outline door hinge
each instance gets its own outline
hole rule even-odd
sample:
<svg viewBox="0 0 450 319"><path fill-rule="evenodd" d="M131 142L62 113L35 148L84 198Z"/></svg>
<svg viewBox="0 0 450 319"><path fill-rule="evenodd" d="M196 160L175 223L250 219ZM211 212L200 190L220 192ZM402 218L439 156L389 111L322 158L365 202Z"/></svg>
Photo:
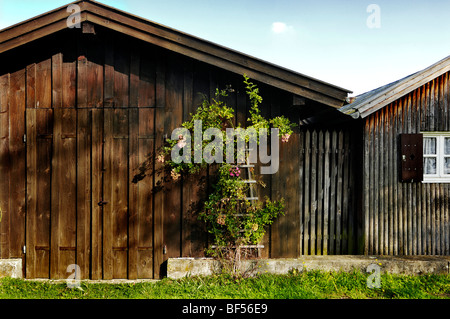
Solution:
<svg viewBox="0 0 450 319"><path fill-rule="evenodd" d="M23 254L26 254L26 245L24 245L22 249L23 249Z"/></svg>
<svg viewBox="0 0 450 319"><path fill-rule="evenodd" d="M163 245L163 254L167 254L167 246L165 245Z"/></svg>
<svg viewBox="0 0 450 319"><path fill-rule="evenodd" d="M27 137L25 133L23 136L23 143L26 143L27 141Z"/></svg>

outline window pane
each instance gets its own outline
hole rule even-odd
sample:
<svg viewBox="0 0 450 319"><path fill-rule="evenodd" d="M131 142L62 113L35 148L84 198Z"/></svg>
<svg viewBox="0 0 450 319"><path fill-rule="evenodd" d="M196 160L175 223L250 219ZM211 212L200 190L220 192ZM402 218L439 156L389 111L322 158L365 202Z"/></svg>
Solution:
<svg viewBox="0 0 450 319"><path fill-rule="evenodd" d="M450 157L446 157L444 161L444 174L450 174Z"/></svg>
<svg viewBox="0 0 450 319"><path fill-rule="evenodd" d="M426 137L425 136L423 145L424 149L424 154L436 154L436 138L432 137Z"/></svg>
<svg viewBox="0 0 450 319"><path fill-rule="evenodd" d="M444 140L444 150L446 155L450 155L450 138L448 137L447 136Z"/></svg>
<svg viewBox="0 0 450 319"><path fill-rule="evenodd" d="M436 158L424 158L424 174L428 174L435 175L436 173Z"/></svg>

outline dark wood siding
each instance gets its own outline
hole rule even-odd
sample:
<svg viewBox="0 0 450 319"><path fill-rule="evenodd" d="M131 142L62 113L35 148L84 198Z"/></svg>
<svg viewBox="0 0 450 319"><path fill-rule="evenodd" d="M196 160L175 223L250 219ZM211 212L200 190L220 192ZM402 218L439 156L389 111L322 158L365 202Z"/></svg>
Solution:
<svg viewBox="0 0 450 319"><path fill-rule="evenodd" d="M417 182L409 183L401 183L399 176L399 171L400 134L409 133L414 134L431 131L450 131L449 107L450 89L449 73L446 73L385 107L365 119L364 136L363 207L365 226L365 254L416 255L449 255L449 202L450 183L438 183L434 184Z"/></svg>
<svg viewBox="0 0 450 319"><path fill-rule="evenodd" d="M80 33L76 30L67 30L2 54L4 59L12 63L0 65L0 200L3 217L0 227L0 258L24 257L28 278L67 278L66 269L71 264L79 264L83 278L157 278L164 273L164 261L171 257L202 257L208 242L207 235L193 208L205 196L196 179L184 177L181 183L167 185L170 191L162 192L155 191L163 176L151 174L162 165L150 158L163 142L201 103L203 97L212 98L216 89L231 84L235 91L226 98L227 104L236 108L236 121L244 123L248 116L248 104L242 76L106 30L96 26L96 35ZM259 189L259 196L286 200L286 215L275 222L264 239L264 257L297 257L303 254L339 254L354 253L355 234L352 229L355 218L354 191L354 135L349 130L333 129L307 129L298 127L288 144L281 144L279 173L261 177L268 187ZM282 114L299 124L302 118L324 110L324 106L306 99L305 105L293 106L293 94L258 82L263 97L262 112L266 116ZM211 170L201 177L207 181L215 171ZM146 173L135 181L144 165ZM26 254L21 253L26 243Z"/></svg>

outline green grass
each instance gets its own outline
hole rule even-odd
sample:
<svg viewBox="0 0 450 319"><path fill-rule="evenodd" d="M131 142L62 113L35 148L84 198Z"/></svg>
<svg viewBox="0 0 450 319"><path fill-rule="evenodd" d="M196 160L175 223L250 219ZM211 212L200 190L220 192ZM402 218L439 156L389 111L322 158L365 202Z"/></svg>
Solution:
<svg viewBox="0 0 450 319"><path fill-rule="evenodd" d="M7 278L0 279L0 298L5 299L140 299L229 299L322 299L326 298L377 299L414 299L445 298L450 299L450 275L433 275L411 276L382 274L381 279L381 288L368 289L366 282L368 274L358 272L348 273L334 273L314 271L309 271L298 274L282 275L261 275L257 277L236 279L225 275L206 277L194 277L177 280L164 279L157 282L145 282L130 284L81 283L82 290L68 288L66 284L56 284Z"/></svg>

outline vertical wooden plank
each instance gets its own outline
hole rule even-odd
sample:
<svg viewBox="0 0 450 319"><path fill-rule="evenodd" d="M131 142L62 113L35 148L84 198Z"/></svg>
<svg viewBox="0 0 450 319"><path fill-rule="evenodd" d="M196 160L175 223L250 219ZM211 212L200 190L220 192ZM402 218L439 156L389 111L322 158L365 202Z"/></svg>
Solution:
<svg viewBox="0 0 450 319"><path fill-rule="evenodd" d="M77 62L77 95L76 99L78 108L84 108L88 107L88 93L87 95L88 89L88 59L83 55L79 55Z"/></svg>
<svg viewBox="0 0 450 319"><path fill-rule="evenodd" d="M10 169L11 161L10 157L9 140L10 136L9 129L10 122L9 117L10 74L0 76L0 177L0 207L2 211L2 221L0 224L0 258L4 259L9 258L9 223L10 207L9 203L10 193Z"/></svg>
<svg viewBox="0 0 450 319"><path fill-rule="evenodd" d="M322 254L322 243L323 239L322 234L323 207L323 171L324 147L323 134L324 136L323 130L319 131L318 154L318 170L317 191L317 254L320 255Z"/></svg>
<svg viewBox="0 0 450 319"><path fill-rule="evenodd" d="M284 252L285 251L282 246L287 244L285 235L286 220L285 218L287 214L276 219L271 227L271 258L280 258L285 257ZM283 191L283 181L280 177L280 169L277 174L272 174L271 178L272 178L271 184L272 186L272 200L280 200L285 194ZM278 93L272 101L271 109L272 117L277 116L280 112L280 101ZM284 155L285 149L281 143L280 148L279 157L281 163ZM238 109L238 120L242 120L239 117L246 116L242 107L241 110ZM287 210L285 205L285 207L285 213Z"/></svg>
<svg viewBox="0 0 450 319"><path fill-rule="evenodd" d="M311 205L310 204L310 177L311 169L310 171L311 145L311 134L309 130L305 134L305 169L304 192L304 201L305 205L304 216L304 224L303 228L304 234L304 242L303 244L304 254L307 255L311 253L311 250L309 250L310 236L310 231L309 233L310 225L310 218L311 214L310 209Z"/></svg>
<svg viewBox="0 0 450 319"><path fill-rule="evenodd" d="M296 147L292 147L292 145L298 145L299 141L298 142L299 133L295 130L291 137L289 143L282 143L281 148L285 149L284 154L280 152L280 165L279 176L286 176L285 200L286 206L286 225L285 235L287 240L284 248L283 255L287 257L294 258L299 256L298 246L299 238L299 224L297 208L298 209L298 191L299 184L298 175L296 174L299 163L299 159L297 156L297 151Z"/></svg>
<svg viewBox="0 0 450 319"><path fill-rule="evenodd" d="M304 167L305 149L304 140L305 132L301 130L299 133L299 150L298 154L299 158L299 191L298 189L299 197L299 255L305 255L304 246L303 247L304 240L303 235L304 237L304 222L303 224L304 211L303 207L304 203L303 201L304 195Z"/></svg>
<svg viewBox="0 0 450 319"><path fill-rule="evenodd" d="M137 221L137 230L138 234L137 243L137 278L153 278L153 198L152 194L153 178L153 172L149 172L145 178L138 182L137 197L138 216ZM138 163L143 163L149 156L153 156L154 142L154 109L146 108L141 108L139 111L139 119L138 158Z"/></svg>
<svg viewBox="0 0 450 319"><path fill-rule="evenodd" d="M407 236L405 240L408 243L407 248L408 246L407 254L413 254L414 238L413 215L414 205L413 186L410 182L407 187L408 200L407 211L407 223L405 229L407 229ZM406 131L411 134L412 130L412 123L413 113L411 105L411 93L403 98L405 102L405 106L407 114L406 121Z"/></svg>
<svg viewBox="0 0 450 319"><path fill-rule="evenodd" d="M75 264L76 230L76 111L73 109L55 109L54 114L53 150L52 165L51 218L51 258L51 278L64 278L66 268L71 264Z"/></svg>
<svg viewBox="0 0 450 319"><path fill-rule="evenodd" d="M363 165L364 169L363 176L363 192L364 196L363 201L363 214L364 222L363 220L364 228L364 242L363 246L365 255L369 255L370 231L370 200L370 194L371 196L370 188L371 166L372 161L370 156L371 146L371 125L373 117L374 116L370 116L365 122L364 129L364 150Z"/></svg>
<svg viewBox="0 0 450 319"><path fill-rule="evenodd" d="M62 85L63 63L63 58L62 53L58 53L52 56L52 71L51 69L52 82L51 86L52 90L52 108L63 108L62 90L63 84Z"/></svg>
<svg viewBox="0 0 450 319"><path fill-rule="evenodd" d="M77 93L77 64L76 57L70 58L66 55L63 56L62 77L62 106L66 108L72 108L76 107Z"/></svg>
<svg viewBox="0 0 450 319"><path fill-rule="evenodd" d="M9 216L9 242L9 258L23 258L22 248L25 244L25 225L26 203L26 148L23 139L25 132L25 69L10 74L9 111L9 137L10 167L10 200L9 205L10 209Z"/></svg>
<svg viewBox="0 0 450 319"><path fill-rule="evenodd" d="M140 209L138 200L139 192L139 183L129 183L128 199L129 205L128 230L129 235L128 242L128 279L138 279L138 251L139 231L138 227L141 220L140 217ZM129 155L128 159L129 163L129 181L131 181L135 171L139 168L139 130L140 126L139 115L139 111L137 107L137 97L130 93L130 103L132 107L128 110L129 116ZM136 87L137 81L132 80L130 84L131 86L130 90L133 91L137 89ZM135 77L134 72L133 62L132 61L131 71L131 78Z"/></svg>
<svg viewBox="0 0 450 319"><path fill-rule="evenodd" d="M426 183L428 184L425 184L426 200L428 204L426 206L426 254L432 254L431 247L431 196L431 184Z"/></svg>
<svg viewBox="0 0 450 319"><path fill-rule="evenodd" d="M444 237L445 249L444 254L449 256L450 252L450 241L449 216L449 186L445 184L444 199Z"/></svg>
<svg viewBox="0 0 450 319"><path fill-rule="evenodd" d="M129 152L129 111L126 109L114 109L112 128L113 137L111 150L112 164L112 196L111 201L112 211L111 220L112 228L113 274L113 278L127 278L129 242L128 230L129 214L128 208L129 168L128 156ZM123 97L123 101L127 100Z"/></svg>
<svg viewBox="0 0 450 319"><path fill-rule="evenodd" d="M337 165L337 157L336 153L338 145L337 131L333 130L332 134L331 153L331 161L330 192L330 235L329 250L331 255L336 254L335 244L336 242L336 228L335 230L336 224L336 187Z"/></svg>
<svg viewBox="0 0 450 319"><path fill-rule="evenodd" d="M421 212L422 205L422 197L421 199L422 191L422 185L423 184L419 183L416 186L416 201L417 201L416 205L417 209L415 213L416 213L416 221L417 225L416 226L417 246L417 250L416 254L418 255L422 255L422 236L421 238L422 232L421 233L422 211Z"/></svg>
<svg viewBox="0 0 450 319"><path fill-rule="evenodd" d="M330 187L330 140L331 138L330 133L328 130L325 132L324 159L324 188L323 199L324 197L323 210L324 214L323 221L323 254L326 255L328 254L329 230L328 220L329 218L329 207L330 205L329 201Z"/></svg>
<svg viewBox="0 0 450 319"><path fill-rule="evenodd" d="M128 232L128 163L129 141L128 129L129 123L128 109L105 109L104 138L105 142L104 151L104 191L103 200L108 203L104 205L103 216L103 275L104 279L119 278L127 278Z"/></svg>
<svg viewBox="0 0 450 319"><path fill-rule="evenodd" d="M384 199L383 195L384 183L383 176L384 178L383 170L383 166L385 162L384 157L384 108L378 112L377 117L378 120L377 125L377 150L376 148L377 156L377 176L376 180L377 186L376 196L377 200L377 209L376 207L377 217L376 224L378 228L377 233L377 237L378 237L376 246L378 254L384 254L383 247L384 249L384 242L383 238L384 232Z"/></svg>
<svg viewBox="0 0 450 319"><path fill-rule="evenodd" d="M436 81L434 78L431 82L430 93L429 91L430 94L429 99L430 97L429 117L429 131L435 131L435 125L436 121L435 112L437 112L436 103L435 93Z"/></svg>
<svg viewBox="0 0 450 319"><path fill-rule="evenodd" d="M115 78L114 65L115 67L114 58L115 49L114 45L115 39L112 37L108 37L110 38L105 39L105 54L104 63L105 61L104 68L104 107L109 108L114 106L114 88Z"/></svg>
<svg viewBox="0 0 450 319"><path fill-rule="evenodd" d="M60 161L60 166L56 169L56 174L60 176L62 189L65 191L58 190L59 194L59 213L60 253L60 272L63 278L67 278L66 270L69 265L76 263L76 259L77 227L85 228L88 220L84 219L84 225L77 225L77 179L76 175L77 163L77 143L76 139L77 125L77 113L75 109L63 109L61 121L62 121L61 140L61 158L55 160Z"/></svg>
<svg viewBox="0 0 450 319"><path fill-rule="evenodd" d="M435 255L436 253L435 232L435 205L436 193L435 188L436 184L429 184L429 200L428 204L429 208L429 234L428 234L430 238L430 255Z"/></svg>
<svg viewBox="0 0 450 319"><path fill-rule="evenodd" d="M417 238L416 233L416 224L415 215L417 210L416 207L416 183L414 183L409 186L410 197L411 199L410 203L409 218L408 230L409 230L408 236L409 250L409 255L415 255L416 253ZM407 99L408 117L408 132L413 134L414 119L415 117L412 100L414 91L410 93L404 98Z"/></svg>
<svg viewBox="0 0 450 319"><path fill-rule="evenodd" d="M76 199L77 210L76 214L77 224L76 230L77 234L76 253L76 262L81 271L80 275L82 279L89 279L90 269L89 253L90 249L90 245L91 199L92 190L91 185L91 165L92 125L91 112L87 109L79 109L77 112L77 156L76 165L77 169L76 173L77 201Z"/></svg>
<svg viewBox="0 0 450 319"><path fill-rule="evenodd" d="M443 94L444 114L444 119L445 123L444 130L447 131L450 129L450 124L449 113L450 115L449 106L449 84L450 86L449 79L449 73L447 72L444 76L443 90Z"/></svg>
<svg viewBox="0 0 450 319"><path fill-rule="evenodd" d="M438 111L439 111L438 118L438 124L437 122L438 131L444 131L445 129L445 111L444 94L443 96L444 90L444 80L445 74L443 74L437 79L438 81L438 86L436 90L436 96L438 100L438 106L439 104Z"/></svg>
<svg viewBox="0 0 450 319"><path fill-rule="evenodd" d="M415 183L414 187L415 191L414 195L416 200L415 199L416 209L414 210L415 224L415 231L416 241L415 250L415 254L421 255L421 216L422 200L421 195L422 183ZM420 132L420 88L413 91L412 106L413 115L412 131L415 133Z"/></svg>
<svg viewBox="0 0 450 319"><path fill-rule="evenodd" d="M86 93L87 107L92 108L99 108L103 107L104 93L104 76L105 72L104 69L103 40L97 39L89 39L85 41L86 49L88 53L88 60L86 66L87 91ZM123 76L127 77L128 73ZM125 69L124 72L127 72Z"/></svg>
<svg viewBox="0 0 450 319"><path fill-rule="evenodd" d="M35 108L36 106L36 64L34 63L28 66L27 65L26 74L26 107L29 108Z"/></svg>
<svg viewBox="0 0 450 319"><path fill-rule="evenodd" d="M394 205L396 198L396 193L394 189L396 178L394 172L394 167L396 162L395 158L396 151L395 153L394 138L395 135L394 132L395 106L391 103L388 110L387 124L387 128L388 132L387 137L388 142L387 146L389 154L389 160L387 164L387 170L388 188L386 197L388 202L387 204L388 218L388 232L387 239L389 243L388 254L393 255L395 254L394 244L395 240L394 235Z"/></svg>
<svg viewBox="0 0 450 319"><path fill-rule="evenodd" d="M108 203L103 206L103 234L102 243L103 265L103 279L113 279L113 223L112 219L114 204L113 199L114 201L113 186L114 188L113 172L114 168L113 163L113 136L114 110L110 109L104 109L104 133L103 168L104 172L103 179L103 198L100 200Z"/></svg>
<svg viewBox="0 0 450 319"><path fill-rule="evenodd" d="M139 104L139 98L140 78L141 58L139 52L133 51L130 54L130 66L129 87L130 85L129 94L129 104L131 108L137 108Z"/></svg>
<svg viewBox="0 0 450 319"><path fill-rule="evenodd" d="M449 211L450 210L449 203L449 186L447 183L444 188L444 238L445 250L444 254L449 256L450 252L450 244ZM450 105L450 84L449 75L448 71L444 76L444 84L443 88L444 92L443 94L445 113L444 112L445 122L445 129L446 131L450 130L450 109L449 111Z"/></svg>
<svg viewBox="0 0 450 319"><path fill-rule="evenodd" d="M194 256L195 252L195 224L194 220L195 212L195 193L190 191L195 185L193 179L188 176L183 176L183 185L182 194L183 198L182 205L182 240L181 255L185 257ZM190 114L194 112L193 101L193 93L194 79L193 62L189 61L184 66L183 95L183 122L191 119Z"/></svg>
<svg viewBox="0 0 450 319"><path fill-rule="evenodd" d="M131 52L130 57L129 103L130 107L128 111L129 121L129 141L128 164L129 171L128 188L128 201L129 205L128 220L128 279L138 279L138 253L139 231L140 213L138 204L139 188L138 183L131 182L135 173L139 167L139 132L140 126L138 105L139 103L139 88L140 66L140 55L136 52Z"/></svg>
<svg viewBox="0 0 450 319"><path fill-rule="evenodd" d="M92 231L91 238L91 279L96 280L102 279L103 275L103 255L102 251L103 233L103 208L97 204L103 200L103 170L104 166L103 161L104 125L103 110L99 109L93 109L91 112L92 125L90 134L92 141L90 150L91 152L91 178L92 184L91 207L91 227Z"/></svg>
<svg viewBox="0 0 450 319"><path fill-rule="evenodd" d="M382 135L383 143L383 183L382 194L384 202L383 205L383 254L389 254L389 247L390 239L388 235L389 233L389 182L389 163L395 160L390 158L389 137L390 111L389 106L384 108L383 125L383 131Z"/></svg>
<svg viewBox="0 0 450 319"><path fill-rule="evenodd" d="M26 119L27 123L26 127L28 140L27 145L27 219L26 230L27 234L26 239L26 244L28 248L26 264L26 278L36 278L36 251L35 247L36 239L36 228L38 211L37 210L37 181L38 177L37 166L37 144L36 119L36 109L27 109Z"/></svg>
<svg viewBox="0 0 450 319"><path fill-rule="evenodd" d="M369 159L368 157L369 165L369 185L368 208L368 254L374 254L374 215L375 217L374 208L375 210L374 203L375 194L374 185L375 184L374 179L375 166L374 163L374 155L371 156L370 154L375 152L375 116L373 113L370 117L370 135L368 136L369 144Z"/></svg>
<svg viewBox="0 0 450 319"><path fill-rule="evenodd" d="M405 214L404 208L405 206L405 199L404 199L406 195L404 191L405 189L405 184L398 182L398 193L399 197L398 200L398 236L399 254L404 255L406 250L405 249L405 245L406 243L404 239L403 225L404 225L403 221ZM404 132L403 126L404 120L403 121L404 111L404 104L402 100L399 100L398 105L397 123L398 123L397 129L399 134ZM401 142L399 137L397 141L400 148Z"/></svg>
<svg viewBox="0 0 450 319"><path fill-rule="evenodd" d="M381 153L379 144L380 128L380 114L376 112L375 116L374 131L374 179L373 184L374 182L374 195L373 199L374 203L374 213L373 217L374 227L374 243L373 241L374 249L374 254L380 254L379 243L379 223L380 213L379 206L380 202L379 195L380 184L379 186L380 178L380 173L379 169L380 161L380 157Z"/></svg>
<svg viewBox="0 0 450 319"><path fill-rule="evenodd" d="M272 175L272 197L274 200L285 199L285 216L278 218L274 223L272 229L272 245L274 248L272 252L272 256L287 257L298 257L299 242L298 199L298 194L297 190L299 181L298 176L298 163L297 149L290 145L298 145L298 138L299 134L296 130L292 135L289 143L281 143L279 157L280 165L278 173ZM283 103L287 103L282 95L278 93L278 98L274 97L271 111L273 116L278 115L281 110L280 108ZM280 104L275 103L277 99Z"/></svg>
<svg viewBox="0 0 450 319"><path fill-rule="evenodd" d="M49 278L50 272L50 235L51 193L51 168L52 146L53 112L51 109L31 109L27 114L27 155L28 153L27 165L27 268L30 267L31 273L27 273L27 277L41 278Z"/></svg>
<svg viewBox="0 0 450 319"><path fill-rule="evenodd" d="M441 210L442 204L441 202L442 190L440 182L439 184L436 184L436 227L435 231L436 241L436 254L439 255L441 254L441 237Z"/></svg>
<svg viewBox="0 0 450 319"><path fill-rule="evenodd" d="M402 183L402 190L403 194L402 201L402 215L403 221L402 219L403 249L404 249L403 253L408 256L409 252L409 248L410 244L408 240L408 219L410 210L408 207L411 202L410 196L409 198L410 193L408 190L409 185L406 183ZM402 132L408 132L408 119L409 111L407 105L407 101L404 99L402 99L402 105L403 111L402 116Z"/></svg>
<svg viewBox="0 0 450 319"><path fill-rule="evenodd" d="M440 201L440 250L440 254L443 255L445 254L445 226L446 222L445 217L445 205L444 201L445 197L445 191L446 185L442 184L440 186L440 196L441 194Z"/></svg>
<svg viewBox="0 0 450 319"><path fill-rule="evenodd" d="M155 153L158 152L163 145L164 141L165 104L165 59L159 52L156 58L156 98L155 121ZM154 268L154 278L160 278L163 274L162 269L164 260L163 249L164 244L163 241L164 226L163 222L164 212L164 194L160 191L156 191L154 194ZM164 173L155 175L153 189L155 189L163 183ZM155 162L155 173L163 168L163 163Z"/></svg>
<svg viewBox="0 0 450 319"><path fill-rule="evenodd" d="M348 175L349 182L348 183L348 224L347 228L348 238L348 254L361 254L362 250L359 249L357 241L361 235L361 230L363 230L363 223L361 223L361 218L364 222L363 212L360 211L362 203L361 186L362 188L362 176L363 166L361 162L361 154L363 154L363 146L360 133L363 133L363 128L360 126L349 131L349 143L350 147L348 151L349 155L349 162L348 166L349 170ZM358 194L359 191L360 196L352 194ZM360 134L354 134L358 132Z"/></svg>
<svg viewBox="0 0 450 319"><path fill-rule="evenodd" d="M310 239L311 255L316 255L316 223L317 201L317 196L316 198L317 190L317 161L318 149L317 136L317 132L315 129L312 133L312 137L311 144L313 146L311 150L312 151L311 156L311 205L310 226L311 224L310 231Z"/></svg>
<svg viewBox="0 0 450 319"><path fill-rule="evenodd" d="M165 112L170 115L165 117L164 126L165 133L170 138L172 131L181 125L183 113L183 96L182 92L184 79L183 74L183 68L179 59L174 55L170 55L168 59L166 78L166 107ZM164 243L167 248L167 253L165 257L180 257L181 253L181 185L180 180L172 181L167 185L169 190L164 193Z"/></svg>
<svg viewBox="0 0 450 319"><path fill-rule="evenodd" d="M378 201L378 252L381 254L385 254L384 250L385 246L384 237L384 218L385 214L384 199L384 170L386 161L385 157L386 151L384 145L384 135L385 124L384 120L385 114L385 109L381 109L379 113L378 140L378 154L379 158L378 167L378 189L377 193Z"/></svg>
<svg viewBox="0 0 450 319"><path fill-rule="evenodd" d="M446 237L445 239L446 233L446 211L445 213L446 207L445 199L446 197L446 191L447 185L441 183L440 188L440 193L441 197L440 199L441 203L440 212L440 253L441 255L445 255L446 247Z"/></svg>
<svg viewBox="0 0 450 319"><path fill-rule="evenodd" d="M121 40L122 43L120 45L116 43L115 47L114 58L114 106L118 108L129 107L129 88L130 66L130 49L126 40Z"/></svg>
<svg viewBox="0 0 450 319"><path fill-rule="evenodd" d="M182 194L183 198L182 205L182 242L181 255L187 257L199 257L203 256L206 245L207 239L205 235L206 231L198 220L198 208L205 196L204 184L206 180L206 174L202 173L197 176L183 176L183 185ZM186 61L184 65L183 116L183 121L189 120L201 101L196 101L195 98L198 89L202 86L200 77L194 75L194 68L195 64L191 61ZM236 103L236 96L234 96L234 102L228 101L234 108ZM267 251L269 250L267 246Z"/></svg>
<svg viewBox="0 0 450 319"><path fill-rule="evenodd" d="M343 166L342 207L342 254L349 254L349 248L350 244L349 237L349 218L351 218L349 201L350 184L349 177L350 165L351 163L349 153L351 149L350 136L350 132L345 130L344 134L343 155Z"/></svg>
<svg viewBox="0 0 450 319"><path fill-rule="evenodd" d="M393 167L392 180L393 178L393 209L394 213L393 222L393 254L397 256L399 252L398 229L398 212L399 214L398 205L398 179L399 181L398 165L394 164ZM393 133L392 137L393 147L393 159L398 153L398 140L397 136L398 128L398 106L397 102L394 102L393 107L392 119L393 125Z"/></svg>
<svg viewBox="0 0 450 319"><path fill-rule="evenodd" d="M426 229L427 221L427 196L426 189L427 189L425 184L422 184L421 191L421 197L422 201L421 210L421 218L422 216L421 225L421 231L422 245L422 249L421 254L426 256L427 252L427 227Z"/></svg>
<svg viewBox="0 0 450 319"><path fill-rule="evenodd" d="M147 49L143 49L142 53L140 57L140 73L139 80L138 103L139 107L155 107L155 80L156 72L154 50Z"/></svg>
<svg viewBox="0 0 450 319"><path fill-rule="evenodd" d="M343 163L344 155L343 157L344 145L343 131L339 131L338 136L338 147L337 151L338 161L337 180L336 199L337 203L336 204L336 254L342 254L341 248L342 234L342 201L343 174Z"/></svg>
<svg viewBox="0 0 450 319"><path fill-rule="evenodd" d="M431 249L431 189L431 184L426 183L422 186L425 188L425 192L426 196L425 201L427 203L426 208L426 219L425 234L424 238L426 238L426 250L425 254L432 254ZM424 118L425 118L422 129L425 130L429 130L429 122L430 118L429 114L431 105L430 104L430 87L431 85L429 81L424 88L423 95L421 101L422 107L424 110Z"/></svg>
<svg viewBox="0 0 450 319"><path fill-rule="evenodd" d="M40 108L52 108L52 59L48 59L36 64L36 69L35 100L36 104L35 107Z"/></svg>

